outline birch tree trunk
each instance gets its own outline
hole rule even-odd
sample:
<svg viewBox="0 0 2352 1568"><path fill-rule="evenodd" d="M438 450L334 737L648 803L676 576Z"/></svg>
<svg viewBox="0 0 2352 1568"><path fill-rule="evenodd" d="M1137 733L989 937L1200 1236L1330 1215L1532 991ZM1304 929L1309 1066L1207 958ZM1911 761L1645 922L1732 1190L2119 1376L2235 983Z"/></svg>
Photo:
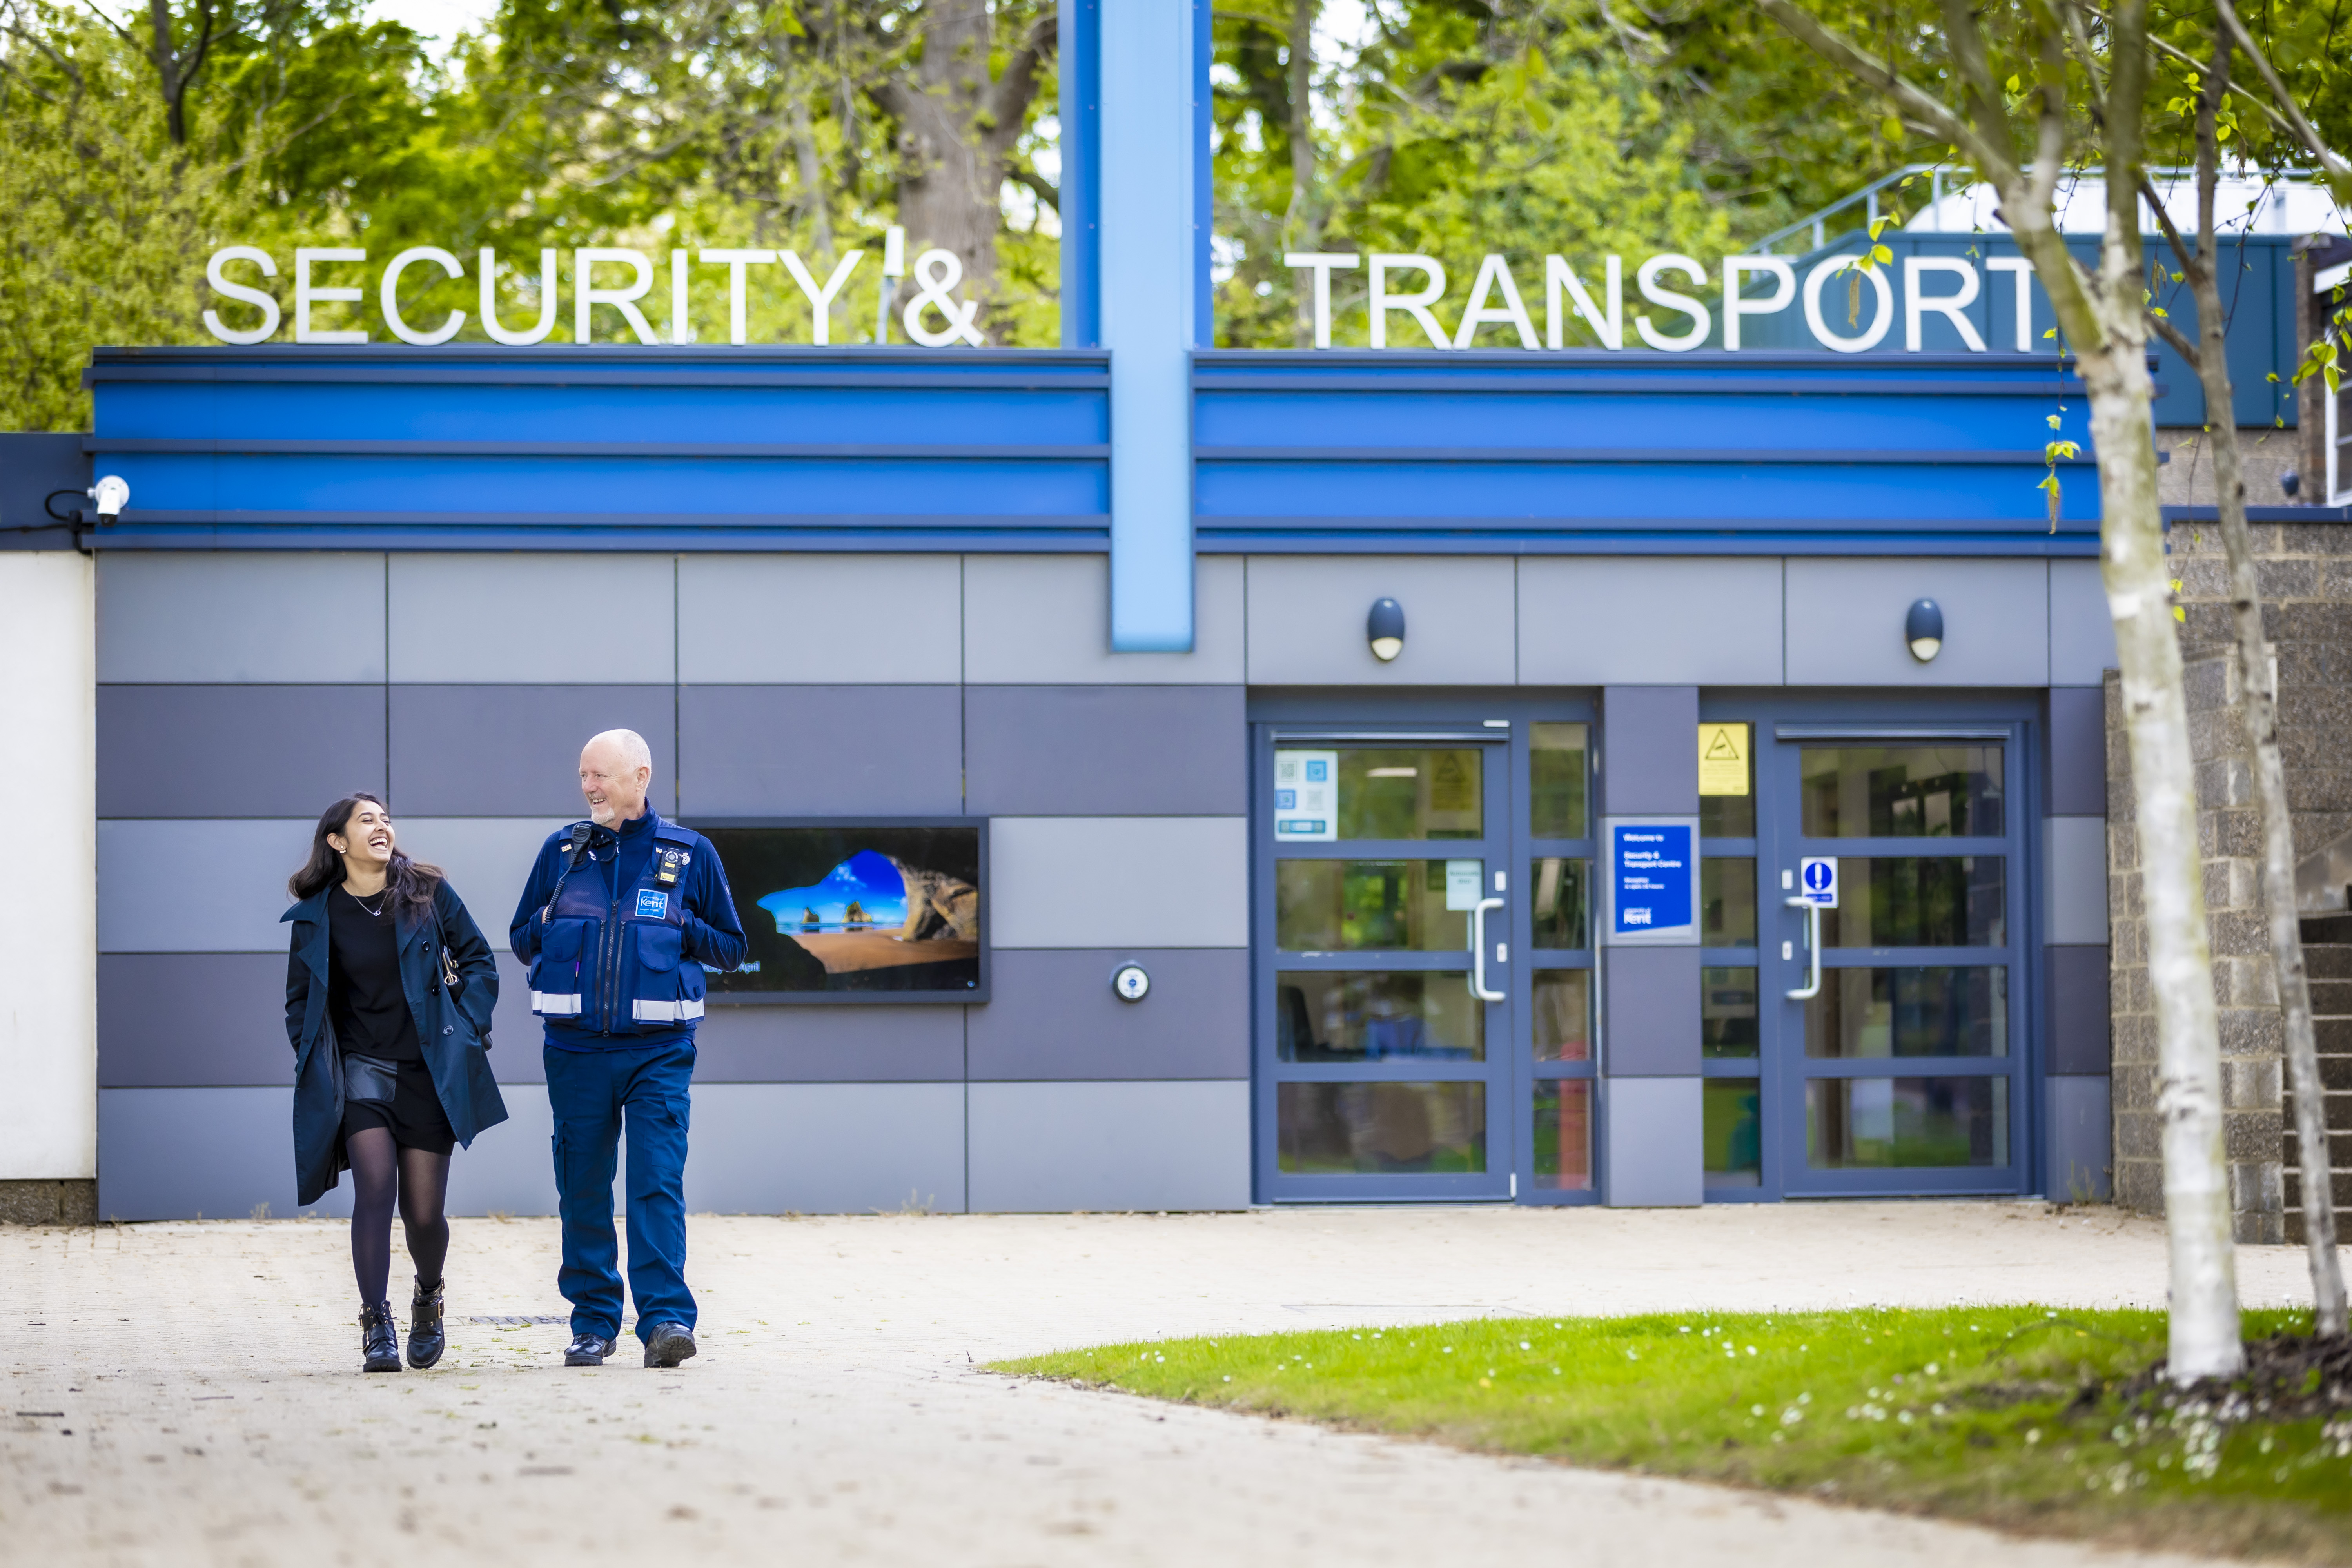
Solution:
<svg viewBox="0 0 2352 1568"><path fill-rule="evenodd" d="M2197 128L2198 231L2194 248L2184 243L2152 187L2147 193L2190 284L2200 320L2197 343L2159 321L2158 329L2198 372L2217 488L2217 512L2230 574L2241 676L2242 710L2253 758L2252 774L2263 830L2263 884L2302 1164L2302 1199L2318 1335L2341 1335L2347 1331L2346 1291L2336 1246L2324 1094L2295 899L2293 827L2277 733L2275 674L2264 633L2259 579L2251 541L2231 382L2226 361L2226 320L2218 281L2219 240L2215 207L2220 153L2218 110L2228 90L2232 45L2226 20L2217 19L2215 56L2200 86ZM2310 1179L2314 1150L2318 1151L2320 1179Z"/></svg>
<svg viewBox="0 0 2352 1568"><path fill-rule="evenodd" d="M2222 1116L2217 1005L2212 986L2186 700L2162 539L2137 213L2148 59L2146 0L2123 0L2104 12L2105 60L2083 45L2091 18L2081 0L2032 0L1999 12L2034 56L2014 112L2030 118L2038 140L2030 156L2021 155L2011 131L2012 106L1990 61L1985 19L1970 0L1942 0L1943 39L1959 106L1954 109L1787 0L1757 0L1757 5L1818 53L1884 94L1902 119L1960 149L2000 194L2002 214L2049 298L2087 395L2102 498L2102 571L2115 627L2137 814L2150 978L2158 1030L2160 1121L2171 1279L2168 1374L2177 1382L2235 1374L2242 1366ZM2103 158L2107 173L2105 221L2096 273L2087 275L2068 252L2053 216L2058 184L2074 153ZM2086 107L2096 145L2069 148L2075 114Z"/></svg>

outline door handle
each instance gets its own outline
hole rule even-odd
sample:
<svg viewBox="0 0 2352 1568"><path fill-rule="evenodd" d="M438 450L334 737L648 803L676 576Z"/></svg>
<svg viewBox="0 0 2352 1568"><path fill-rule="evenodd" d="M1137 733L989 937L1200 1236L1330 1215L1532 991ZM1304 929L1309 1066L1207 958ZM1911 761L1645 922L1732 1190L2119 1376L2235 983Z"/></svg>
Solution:
<svg viewBox="0 0 2352 1568"><path fill-rule="evenodd" d="M1473 995L1483 1002L1496 1002L1507 1000L1507 993L1487 988L1486 977L1486 915L1488 910L1503 908L1505 900L1494 898L1481 900L1472 910L1471 946L1475 962L1469 985Z"/></svg>
<svg viewBox="0 0 2352 1568"><path fill-rule="evenodd" d="M1808 1000L1819 994L1822 978L1821 947L1821 908L1802 897L1791 897L1784 900L1786 907L1807 910L1809 921L1810 973L1808 983L1801 988L1789 990L1783 994L1789 1000Z"/></svg>

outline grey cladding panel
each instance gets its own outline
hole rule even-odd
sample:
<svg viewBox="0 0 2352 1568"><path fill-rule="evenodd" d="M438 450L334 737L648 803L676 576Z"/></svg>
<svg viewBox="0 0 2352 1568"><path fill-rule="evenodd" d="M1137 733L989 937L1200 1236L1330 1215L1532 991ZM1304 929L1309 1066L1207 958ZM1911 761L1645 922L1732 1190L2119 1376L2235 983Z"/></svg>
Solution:
<svg viewBox="0 0 2352 1568"><path fill-rule="evenodd" d="M937 816L962 811L961 717L953 686L688 686L679 692L681 816Z"/></svg>
<svg viewBox="0 0 2352 1568"><path fill-rule="evenodd" d="M290 903L285 882L307 859L316 819L267 820L101 820L98 825L98 935L100 952L285 952L289 937L278 918Z"/></svg>
<svg viewBox="0 0 2352 1568"><path fill-rule="evenodd" d="M635 730L646 739L654 755L653 802L665 815L675 815L675 697L671 686L394 686L390 690L392 805L397 814L436 816L564 816L567 821L584 815L576 777L581 749L593 734L614 727Z"/></svg>
<svg viewBox="0 0 2352 1568"><path fill-rule="evenodd" d="M969 1092L971 1207L974 1212L1134 1211L1236 1209L1250 1203L1249 1085L1234 1082L973 1083Z"/></svg>
<svg viewBox="0 0 2352 1568"><path fill-rule="evenodd" d="M349 1179L311 1211L297 1208L291 1129L291 1096L289 1088L114 1089L98 1092L99 1213L103 1218L132 1221L206 1217L245 1219L265 1205L269 1215L286 1218L300 1214L349 1215Z"/></svg>
<svg viewBox="0 0 2352 1568"><path fill-rule="evenodd" d="M2049 693L2050 713L2049 731L2050 783L2046 810L2050 816L2105 816L2106 794L2104 693L2100 687L2053 688Z"/></svg>
<svg viewBox="0 0 2352 1568"><path fill-rule="evenodd" d="M1700 950L1696 947L1627 948L1604 949L1606 964L1604 1043L1604 1068L1611 1077L1654 1078L1698 1074L1701 1070L1702 999Z"/></svg>
<svg viewBox="0 0 2352 1568"><path fill-rule="evenodd" d="M679 559L679 680L690 684L730 685L759 683L917 685L954 683L961 679L961 561L954 555L840 555L787 552L758 555L690 555Z"/></svg>
<svg viewBox="0 0 2352 1568"><path fill-rule="evenodd" d="M1926 558L1869 559L1790 558L1787 563L1787 681L1792 685L1898 687L2043 687L2050 677L2050 626L2048 563ZM1946 631L1941 651L1924 665L1909 652L1904 635L1907 608L1921 597L1935 599L1942 613Z"/></svg>
<svg viewBox="0 0 2352 1568"><path fill-rule="evenodd" d="M676 679L676 584L674 558L668 555L575 554L531 553L394 554L389 567L390 679L405 683L666 683Z"/></svg>
<svg viewBox="0 0 2352 1568"><path fill-rule="evenodd" d="M2068 1075L2106 1075L2111 1064L2109 948L2067 945L2046 948L2047 1037L2044 1054L2049 1073Z"/></svg>
<svg viewBox="0 0 2352 1568"><path fill-rule="evenodd" d="M1510 685L1517 679L1514 563L1507 558L1448 556L1267 556L1248 558L1248 679L1253 685ZM1369 650L1365 621L1373 604L1381 597L1394 597L1405 612L1405 648L1394 661L1383 664Z"/></svg>
<svg viewBox="0 0 2352 1568"><path fill-rule="evenodd" d="M1249 939L1247 818L1244 817L998 817L991 820L990 888L985 913L994 947L1099 949L1110 942L1141 948L1246 947Z"/></svg>
<svg viewBox="0 0 2352 1568"><path fill-rule="evenodd" d="M1244 567L1235 558L1195 558L1194 649L1188 653L1122 654L1109 650L1108 569L1105 555L982 555L964 558L964 679L975 683L1239 684L1244 679Z"/></svg>
<svg viewBox="0 0 2352 1568"><path fill-rule="evenodd" d="M2049 611L2050 684L2054 687L2100 687L2105 669L2118 668L2114 628L2098 560L2052 561L2049 567Z"/></svg>
<svg viewBox="0 0 2352 1568"><path fill-rule="evenodd" d="M1612 1079L1604 1083L1601 1097L1605 1155L1605 1202L1612 1207L1698 1205L1704 1199L1703 1080L1696 1077Z"/></svg>
<svg viewBox="0 0 2352 1568"><path fill-rule="evenodd" d="M1697 813L1697 690L1693 687L1608 687L1604 692L1601 742L1602 813L1614 816L1653 815L1688 816Z"/></svg>
<svg viewBox="0 0 2352 1568"><path fill-rule="evenodd" d="M970 1009L970 1070L972 1079L1091 1080L1242 1079L1250 1071L1249 962L1246 951L1146 950L1040 951L1008 950L993 955L992 1002ZM1110 975L1124 963L1139 963L1151 978L1150 994L1139 1003L1122 1002L1110 989Z"/></svg>
<svg viewBox="0 0 2352 1568"><path fill-rule="evenodd" d="M1602 685L1617 683L1763 686L1780 683L1783 654L1781 563L1777 559L1529 557L1518 562L1519 682L1528 685Z"/></svg>
<svg viewBox="0 0 2352 1568"><path fill-rule="evenodd" d="M2105 1202L2111 1194L2111 1080L2106 1075L2053 1077L2048 1081L2050 1121L2044 1191L2054 1201Z"/></svg>
<svg viewBox="0 0 2352 1568"><path fill-rule="evenodd" d="M288 960L282 952L249 953L108 953L98 963L99 1085L103 1089L226 1086L291 1088L294 1058L283 1020Z"/></svg>
<svg viewBox="0 0 2352 1568"><path fill-rule="evenodd" d="M98 562L98 679L109 683L196 682L382 682L385 678L385 558L380 553L313 553L265 552L106 552Z"/></svg>
<svg viewBox="0 0 2352 1568"><path fill-rule="evenodd" d="M99 816L109 817L313 816L352 790L385 794L385 689L382 686L194 685L103 685L97 689Z"/></svg>
<svg viewBox="0 0 2352 1568"><path fill-rule="evenodd" d="M910 1206L950 1213L964 1210L964 1089L959 1084L845 1083L838 1084L719 1084L695 1089L693 1140L684 1176L688 1211L731 1213L868 1213Z"/></svg>
<svg viewBox="0 0 2352 1568"><path fill-rule="evenodd" d="M494 949L507 948L509 928L540 849L548 837L585 814L584 803L573 802L580 811L571 817L505 817L474 818L395 817L400 846L414 858L440 867Z"/></svg>
<svg viewBox="0 0 2352 1568"><path fill-rule="evenodd" d="M1247 724L1243 687L1093 686L975 686L964 692L969 808L975 815L1204 815L1245 813L1247 806Z"/></svg>
<svg viewBox="0 0 2352 1568"><path fill-rule="evenodd" d="M965 1010L960 1005L762 1005L712 1004L697 1035L697 1082L856 1082L961 1081L965 1072Z"/></svg>

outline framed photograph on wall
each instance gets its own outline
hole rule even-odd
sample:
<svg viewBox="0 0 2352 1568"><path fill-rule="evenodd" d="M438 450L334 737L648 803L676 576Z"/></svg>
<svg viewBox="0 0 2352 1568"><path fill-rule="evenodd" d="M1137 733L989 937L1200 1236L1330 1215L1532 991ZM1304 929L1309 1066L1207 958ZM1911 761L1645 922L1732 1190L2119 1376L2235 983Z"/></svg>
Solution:
<svg viewBox="0 0 2352 1568"><path fill-rule="evenodd" d="M707 820L689 823L718 847L748 941L747 959L737 970L707 975L711 1003L982 1002L988 999L988 953L984 923L987 819L961 818L857 820Z"/></svg>

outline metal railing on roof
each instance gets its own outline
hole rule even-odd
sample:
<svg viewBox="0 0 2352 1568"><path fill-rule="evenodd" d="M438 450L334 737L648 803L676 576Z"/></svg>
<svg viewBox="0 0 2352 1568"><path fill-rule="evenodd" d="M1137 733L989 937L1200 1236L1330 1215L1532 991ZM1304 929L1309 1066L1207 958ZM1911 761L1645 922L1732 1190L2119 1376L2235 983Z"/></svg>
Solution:
<svg viewBox="0 0 2352 1568"><path fill-rule="evenodd" d="M1914 163L1906 164L1817 212L1772 232L1747 248L1746 255L1775 255L1780 245L1799 235L1810 237L1810 249L1819 250L1828 244L1829 220L1846 210L1860 205L1866 223L1874 223L1881 216L1879 194L1891 187L1911 183L1925 174L1931 182L1930 203L1939 203L1945 193L1946 166Z"/></svg>

